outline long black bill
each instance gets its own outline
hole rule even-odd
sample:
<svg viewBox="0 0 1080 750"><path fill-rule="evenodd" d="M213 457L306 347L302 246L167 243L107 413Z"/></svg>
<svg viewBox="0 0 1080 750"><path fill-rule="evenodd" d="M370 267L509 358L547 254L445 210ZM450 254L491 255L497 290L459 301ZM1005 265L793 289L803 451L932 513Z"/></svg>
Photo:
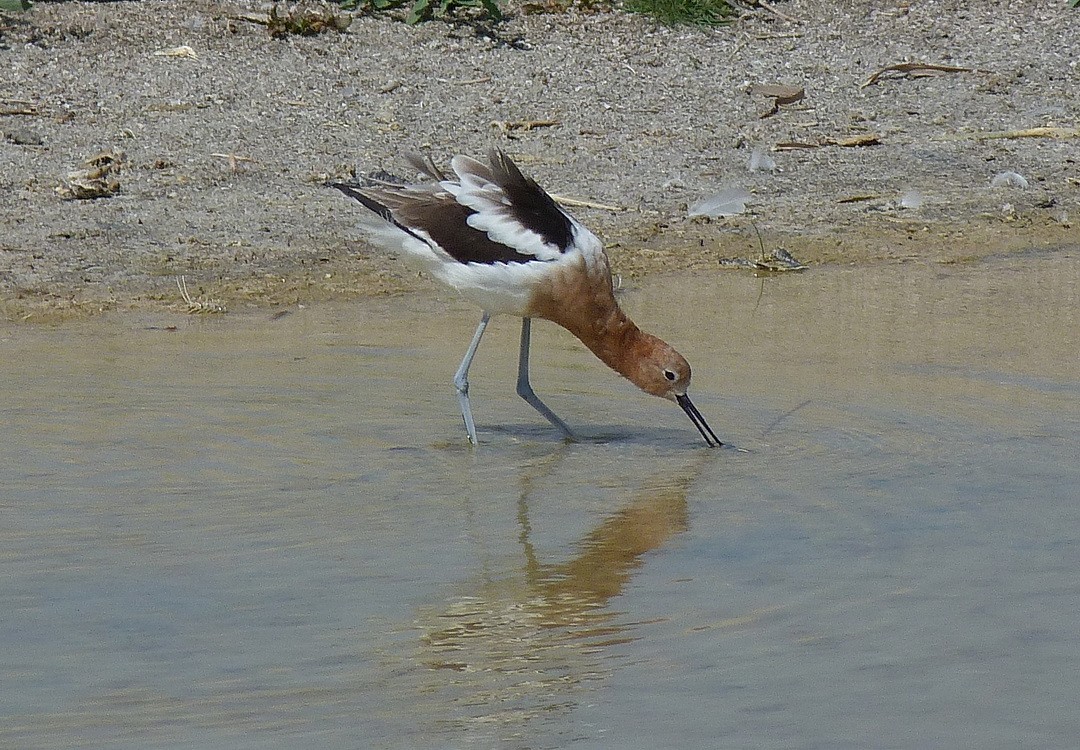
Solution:
<svg viewBox="0 0 1080 750"><path fill-rule="evenodd" d="M676 396L676 401L694 424L702 435L708 444L713 447L720 447L724 445L717 437L708 425L701 414L691 401L688 395L684 394Z"/></svg>

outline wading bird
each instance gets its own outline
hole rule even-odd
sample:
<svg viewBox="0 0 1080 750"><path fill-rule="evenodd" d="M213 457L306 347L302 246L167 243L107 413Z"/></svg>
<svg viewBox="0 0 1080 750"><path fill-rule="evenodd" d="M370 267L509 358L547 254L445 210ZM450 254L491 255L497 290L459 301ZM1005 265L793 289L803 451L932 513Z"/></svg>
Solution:
<svg viewBox="0 0 1080 750"><path fill-rule="evenodd" d="M722 445L687 394L692 372L686 359L665 342L639 329L620 308L615 298L609 264L600 239L561 208L534 180L525 176L501 150L491 150L487 164L459 154L450 161L454 176L443 173L428 159L410 154L408 162L433 180L414 185L329 183L367 208L360 227L375 244L418 263L430 275L459 292L483 309L483 316L453 380L470 442L478 443L469 400L468 370L492 314L511 314L522 318L517 385L517 393L569 439L575 439L571 429L535 394L529 382L530 319L543 317L569 330L601 360L647 393L677 402L709 445Z"/></svg>

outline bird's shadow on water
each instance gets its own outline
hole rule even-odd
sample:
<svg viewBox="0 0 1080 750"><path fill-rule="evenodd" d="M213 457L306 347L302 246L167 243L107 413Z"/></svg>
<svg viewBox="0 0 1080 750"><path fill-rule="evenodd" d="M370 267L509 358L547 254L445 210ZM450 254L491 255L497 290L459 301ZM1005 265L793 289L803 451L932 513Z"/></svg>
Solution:
<svg viewBox="0 0 1080 750"><path fill-rule="evenodd" d="M691 431L675 428L636 428L623 425L603 425L591 424L583 428L573 427L575 440L566 440L556 431L544 425L489 425L478 427L480 447L493 441L485 438L485 434L525 441L557 444L593 446L706 449L710 447L697 435ZM747 450L725 442L720 449L743 452Z"/></svg>

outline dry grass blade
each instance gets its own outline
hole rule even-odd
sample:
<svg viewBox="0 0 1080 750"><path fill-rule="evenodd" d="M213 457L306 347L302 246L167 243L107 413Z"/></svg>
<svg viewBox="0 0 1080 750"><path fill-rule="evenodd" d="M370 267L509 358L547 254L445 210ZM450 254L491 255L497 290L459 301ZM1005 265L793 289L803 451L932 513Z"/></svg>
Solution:
<svg viewBox="0 0 1080 750"><path fill-rule="evenodd" d="M187 45L180 46L156 51L152 54L155 56L175 58L198 59L198 55L193 48Z"/></svg>
<svg viewBox="0 0 1080 750"><path fill-rule="evenodd" d="M0 116L27 115L33 116L40 114L34 102L30 100L7 98L0 98Z"/></svg>
<svg viewBox="0 0 1080 750"><path fill-rule="evenodd" d="M817 143L794 141L777 143L773 146L773 150L778 151L811 150L821 147L826 144Z"/></svg>
<svg viewBox="0 0 1080 750"><path fill-rule="evenodd" d="M872 74L859 88L865 88L876 83L881 78L889 73L899 73L901 78L912 74L919 74L926 75L936 73L990 72L975 68L943 65L917 62L910 62L890 65Z"/></svg>
<svg viewBox="0 0 1080 750"><path fill-rule="evenodd" d="M863 147L875 145L880 145L881 141L879 135L872 133L866 133L838 139L826 139L825 145L834 145L847 148Z"/></svg>
<svg viewBox="0 0 1080 750"><path fill-rule="evenodd" d="M1080 128L1070 128L1042 126L1025 129L1004 131L993 131L977 133L954 134L935 139L936 140L984 140L1007 139L1039 138L1063 139L1080 137Z"/></svg>
<svg viewBox="0 0 1080 750"><path fill-rule="evenodd" d="M491 122L491 126L498 129L503 132L507 133L518 130L522 130L527 132L537 128L546 127L554 127L560 125L561 121L549 119L547 120L511 120L505 121L495 120Z"/></svg>
<svg viewBox="0 0 1080 750"><path fill-rule="evenodd" d="M749 87L748 91L751 95L764 96L773 100L771 109L759 115L759 118L764 119L772 116L778 113L781 106L793 104L805 98L805 91L803 87L779 84L758 84Z"/></svg>
<svg viewBox="0 0 1080 750"><path fill-rule="evenodd" d="M814 149L829 146L836 146L846 148L868 147L881 144L881 136L874 133L865 133L856 135L839 138L826 137L816 142L799 142L795 141L778 143L772 148L776 151L785 151Z"/></svg>
<svg viewBox="0 0 1080 750"><path fill-rule="evenodd" d="M206 301L193 299L189 293L186 282L186 277L182 275L177 278L177 287L184 301L187 305L187 313L192 314L206 313L215 314L221 314L227 312L226 306L219 302L211 300Z"/></svg>
<svg viewBox="0 0 1080 750"><path fill-rule="evenodd" d="M55 188L56 193L64 200L88 200L114 196L120 189L119 173L124 159L123 152L110 150L102 152L86 160L83 168L69 173L61 185Z"/></svg>
<svg viewBox="0 0 1080 750"><path fill-rule="evenodd" d="M625 207L607 204L581 199L572 198L555 194L550 194L551 198L561 205L569 207L591 208L615 212L621 212L629 210Z"/></svg>
<svg viewBox="0 0 1080 750"><path fill-rule="evenodd" d="M757 259L737 258L722 258L717 261L720 267L738 270L749 270L756 276L760 276L804 271L808 267L796 259L788 252L781 248L777 248L767 255L762 247L761 257Z"/></svg>
<svg viewBox="0 0 1080 750"><path fill-rule="evenodd" d="M784 13L768 3L764 0L757 0L756 3L757 6L781 19L790 23L802 23L799 19Z"/></svg>
<svg viewBox="0 0 1080 750"><path fill-rule="evenodd" d="M210 156L216 158L227 159L231 172L238 172L242 163L258 164L258 160L230 153L211 153Z"/></svg>

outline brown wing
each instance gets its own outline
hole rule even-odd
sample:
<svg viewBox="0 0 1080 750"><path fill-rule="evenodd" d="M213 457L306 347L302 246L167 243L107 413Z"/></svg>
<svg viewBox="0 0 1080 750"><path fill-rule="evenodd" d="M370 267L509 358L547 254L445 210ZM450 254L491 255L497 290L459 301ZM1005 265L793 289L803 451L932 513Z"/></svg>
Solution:
<svg viewBox="0 0 1080 750"><path fill-rule="evenodd" d="M339 183L328 183L415 238L433 245L461 263L524 263L555 259L550 256L564 252L574 244L573 222L534 180L525 176L506 154L496 148L489 153L489 166L471 159L455 158L455 167L461 177L473 176L490 187L483 191L490 199L479 209L463 205L453 194L432 184L396 187L378 187ZM410 154L405 158L417 170L440 182L449 182L448 178L429 158ZM478 213L502 225L504 243L491 238L491 232L470 226L469 219Z"/></svg>
<svg viewBox="0 0 1080 750"><path fill-rule="evenodd" d="M491 240L487 234L468 225L467 220L474 211L457 203L450 194L407 189L374 188L344 183L328 183L329 187L338 189L384 219L421 241L433 244L461 263L520 263L536 261L537 257L518 252L510 246Z"/></svg>

